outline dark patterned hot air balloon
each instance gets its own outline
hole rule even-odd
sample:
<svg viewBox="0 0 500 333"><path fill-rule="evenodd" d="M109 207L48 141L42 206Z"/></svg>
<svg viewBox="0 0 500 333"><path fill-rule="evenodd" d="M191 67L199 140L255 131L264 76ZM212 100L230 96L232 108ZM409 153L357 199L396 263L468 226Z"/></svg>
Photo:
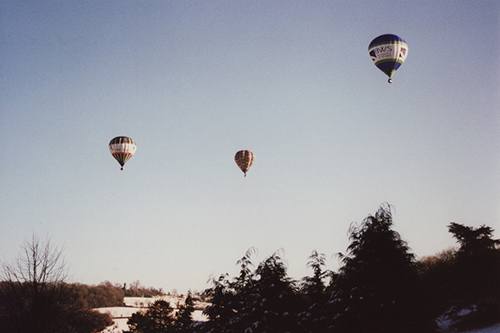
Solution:
<svg viewBox="0 0 500 333"><path fill-rule="evenodd" d="M136 151L136 144L134 140L128 137L123 136L119 136L112 139L109 144L109 149L111 153L121 166L122 171L125 163L133 156Z"/></svg>
<svg viewBox="0 0 500 333"><path fill-rule="evenodd" d="M408 54L408 46L402 38L392 34L386 34L377 37L371 42L368 49L369 55L374 64L389 77L388 82L392 84L392 77L394 73L401 65L405 60Z"/></svg>
<svg viewBox="0 0 500 333"><path fill-rule="evenodd" d="M246 173L252 165L254 161L254 155L251 151L247 150L241 150L236 153L235 158L236 163L239 167L244 173L245 178L246 177Z"/></svg>

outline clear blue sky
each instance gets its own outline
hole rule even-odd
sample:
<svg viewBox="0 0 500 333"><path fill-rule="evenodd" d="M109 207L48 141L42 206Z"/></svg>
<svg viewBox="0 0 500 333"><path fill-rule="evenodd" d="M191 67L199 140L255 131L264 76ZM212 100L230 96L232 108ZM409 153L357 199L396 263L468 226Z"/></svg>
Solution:
<svg viewBox="0 0 500 333"><path fill-rule="evenodd" d="M4 1L0 2L0 257L9 263L16 257L21 244L34 233L63 249L73 281L95 285L105 280L117 283L139 281L144 285L182 292L205 289L210 275L237 274L236 262L251 247L257 248L256 264L282 247L291 277L298 279L313 273L305 266L313 249L328 256L328 269L338 269L337 253L346 251L350 222L360 222L385 202L394 206L395 228L418 256L432 255L456 244L446 228L451 221L477 227L484 223L500 232L500 2L493 1L122 1ZM372 63L366 51L372 38L389 32L404 38L409 46L409 57L396 73L392 85ZM110 139L123 134L137 141L137 152L122 171L107 149ZM257 158L245 179L233 160L235 152L242 149L252 150Z"/></svg>

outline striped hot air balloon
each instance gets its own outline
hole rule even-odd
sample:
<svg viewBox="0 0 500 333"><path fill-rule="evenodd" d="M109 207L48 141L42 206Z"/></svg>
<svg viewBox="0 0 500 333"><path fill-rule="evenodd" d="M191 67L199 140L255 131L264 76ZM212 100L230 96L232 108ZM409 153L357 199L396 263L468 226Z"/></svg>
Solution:
<svg viewBox="0 0 500 333"><path fill-rule="evenodd" d="M236 153L235 158L236 163L243 172L245 177L246 177L246 173L252 165L254 161L254 155L251 151L247 150L241 150Z"/></svg>
<svg viewBox="0 0 500 333"><path fill-rule="evenodd" d="M369 55L374 64L389 77L388 82L392 84L392 76L405 60L408 54L408 46L402 38L392 34L387 34L376 37L370 44L368 50Z"/></svg>
<svg viewBox="0 0 500 333"><path fill-rule="evenodd" d="M133 156L136 151L136 144L134 140L128 137L123 136L119 136L112 139L109 144L109 149L112 155L118 162L121 166L122 171L125 163Z"/></svg>

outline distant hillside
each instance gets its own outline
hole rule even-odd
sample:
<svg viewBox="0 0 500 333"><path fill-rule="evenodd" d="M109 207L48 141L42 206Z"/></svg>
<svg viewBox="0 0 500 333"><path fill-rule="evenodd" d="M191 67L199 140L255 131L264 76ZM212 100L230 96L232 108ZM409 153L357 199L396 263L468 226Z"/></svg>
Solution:
<svg viewBox="0 0 500 333"><path fill-rule="evenodd" d="M144 310L151 304L160 299L168 301L173 308L177 310L178 304L183 304L186 296L172 295L163 295L165 296L149 297L124 297L124 306L120 307L104 307L95 309L102 313L109 313L114 323L114 324L106 329L103 333L121 333L128 330L127 322L133 313ZM195 310L193 314L193 321L205 321L208 319L201 313L209 303L205 302L195 296L194 301Z"/></svg>
<svg viewBox="0 0 500 333"><path fill-rule="evenodd" d="M175 295L163 295L165 296L147 297L124 297L124 303L126 307L142 308L146 308L157 300L164 300L169 302L172 308L177 309L179 304L184 304L185 296ZM194 297L194 302L195 310L203 310L206 306L211 304L203 301L195 296Z"/></svg>

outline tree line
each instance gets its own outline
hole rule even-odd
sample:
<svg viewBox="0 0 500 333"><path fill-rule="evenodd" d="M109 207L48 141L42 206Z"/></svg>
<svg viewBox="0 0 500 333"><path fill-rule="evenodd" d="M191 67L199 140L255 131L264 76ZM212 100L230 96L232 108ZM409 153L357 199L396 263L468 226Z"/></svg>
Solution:
<svg viewBox="0 0 500 333"><path fill-rule="evenodd" d="M394 229L390 205L382 205L376 213L367 217L361 224L352 224L349 231L350 244L346 252L337 254L342 264L338 272L325 270L325 255L313 251L307 264L312 270L313 274L298 281L291 279L287 274L287 267L279 251L275 253L253 268L250 249L238 262L241 268L238 276L231 278L225 273L212 281L213 286L206 291L212 304L204 310L209 320L195 328L194 332L388 332L434 332L438 330L436 320L442 316L452 319L456 329L466 329L494 323L500 321L500 240L492 238L493 229L486 226L475 228L451 222L447 228L459 245L459 249L451 249L437 255L418 260L406 243Z"/></svg>
<svg viewBox="0 0 500 333"><path fill-rule="evenodd" d="M124 301L124 297L149 297L162 296L166 295L161 288L157 289L153 287L143 287L137 279L136 281L132 282L128 288L126 282L122 285L118 284L112 284L111 282L107 281L102 282L98 285L74 284L74 288L78 290L91 308L110 307L116 307L125 306Z"/></svg>
<svg viewBox="0 0 500 333"><path fill-rule="evenodd" d="M500 320L500 240L492 238L493 229L487 226L475 228L452 222L448 226L449 231L459 244L458 249L449 249L435 255L418 260L406 243L394 229L390 205L382 205L374 215L370 215L359 224L352 224L349 231L350 244L346 252L337 254L342 264L339 271L333 272L325 268L325 255L313 250L307 265L312 271L312 275L296 281L289 276L281 251L277 251L256 266L252 262L251 257L255 251L251 247L237 263L240 267L240 274L234 278L225 273L211 280L212 287L203 293L211 303L203 312L208 318L207 322L178 325L178 315L167 304L155 303L148 310L138 314L129 320L130 333L175 332L220 333L292 332L389 333L425 333L438 331L437 318L448 318L453 321L455 330L471 329L494 324ZM189 308L184 308L183 315L189 316Z"/></svg>
<svg viewBox="0 0 500 333"><path fill-rule="evenodd" d="M168 302L157 301L144 310L133 315L128 321L129 333L177 332L205 333L254 332L327 332L358 333L396 332L417 333L438 331L436 319L443 317L451 319L455 329L469 329L490 325L499 321L500 305L500 240L493 238L493 228L484 225L475 228L452 222L448 226L449 231L458 244L458 248L446 250L433 256L418 259L394 228L391 207L385 204L358 224L353 223L349 230L350 243L345 253L338 253L341 265L337 272L326 269L324 254L313 251L307 263L313 274L296 281L289 276L282 252L277 251L255 266L252 260L253 248L249 249L237 263L240 267L240 273L234 277L224 274L211 279L211 287L204 291L203 297L211 304L205 308L206 322L194 322L191 315L194 311L192 295L188 294L185 301L174 310ZM54 330L52 325L47 331L31 324L49 316L44 307L59 307L63 314L71 310L70 304L80 304L85 301L73 295L71 302L43 296L41 285L47 288L46 294L58 294L56 289L67 285L53 267L49 267L52 283L40 283L45 277L24 280L18 270L4 266L8 278L0 286L0 325L12 318L22 319L26 324L26 329L12 326L12 332L98 332L106 322L104 317L95 320L91 329L72 324L71 329ZM18 295L23 288L33 289L27 298L17 299L8 295ZM39 273L39 268L27 255L24 265ZM101 286L117 292L120 287L106 282ZM86 312L88 319L96 314ZM72 318L80 318L77 311ZM57 318L70 318L62 315Z"/></svg>

